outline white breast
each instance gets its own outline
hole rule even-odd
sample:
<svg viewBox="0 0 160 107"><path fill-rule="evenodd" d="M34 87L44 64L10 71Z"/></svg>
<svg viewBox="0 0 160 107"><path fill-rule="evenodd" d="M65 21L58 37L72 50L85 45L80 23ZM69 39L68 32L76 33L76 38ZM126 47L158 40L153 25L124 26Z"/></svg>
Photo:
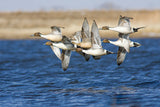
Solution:
<svg viewBox="0 0 160 107"><path fill-rule="evenodd" d="M57 43L52 43L54 47L55 46L61 49L66 50L71 50L75 49L74 45L72 44L65 44L61 42Z"/></svg>

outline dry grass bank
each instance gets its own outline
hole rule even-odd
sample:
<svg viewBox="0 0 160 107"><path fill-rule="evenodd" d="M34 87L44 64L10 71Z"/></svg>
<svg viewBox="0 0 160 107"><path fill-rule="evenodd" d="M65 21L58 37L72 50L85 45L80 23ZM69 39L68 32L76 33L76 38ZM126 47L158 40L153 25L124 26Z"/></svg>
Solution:
<svg viewBox="0 0 160 107"><path fill-rule="evenodd" d="M148 11L143 10L139 11L90 11L85 10L81 11L60 11L40 12L1 12L0 15L0 39L27 39L31 38L30 35L38 31L44 33L50 33L50 26L55 25L62 26L66 27L62 31L64 35L66 35L70 36L76 31L80 30L83 20L84 17L87 17L90 25L92 24L92 20L95 19L99 27L106 25L112 26L116 26L118 22L119 16L120 15L130 16L134 18L131 22L131 26L136 26L134 27L142 26L146 26L146 28L142 30L141 29L139 33L132 34L131 37L160 37L160 10ZM117 33L110 31L100 31L101 36L110 38L117 37Z"/></svg>

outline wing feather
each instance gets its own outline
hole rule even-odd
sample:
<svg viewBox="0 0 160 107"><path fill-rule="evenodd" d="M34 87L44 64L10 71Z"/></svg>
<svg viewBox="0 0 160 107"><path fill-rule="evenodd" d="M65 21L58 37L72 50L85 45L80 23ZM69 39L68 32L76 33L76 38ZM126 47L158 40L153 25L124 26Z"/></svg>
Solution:
<svg viewBox="0 0 160 107"><path fill-rule="evenodd" d="M128 17L124 16L123 18L120 14L119 23L118 21L118 26L123 26L130 27L130 19L134 19L132 17Z"/></svg>
<svg viewBox="0 0 160 107"><path fill-rule="evenodd" d="M125 48L121 47L119 47L117 55L117 64L120 65L124 60L126 56L127 50L126 52Z"/></svg>
<svg viewBox="0 0 160 107"><path fill-rule="evenodd" d="M81 51L79 52L78 53L84 57L87 62L90 58L90 55L87 54Z"/></svg>
<svg viewBox="0 0 160 107"><path fill-rule="evenodd" d="M124 48L125 48L127 52L130 52L130 45L129 34L125 34L119 33L119 40L121 40L121 44L122 43Z"/></svg>
<svg viewBox="0 0 160 107"><path fill-rule="evenodd" d="M87 18L85 16L84 21L82 27L81 33L82 37L82 42L86 42L86 41L90 40L91 36L90 38L89 27L89 26Z"/></svg>
<svg viewBox="0 0 160 107"><path fill-rule="evenodd" d="M60 27L59 27L57 26L51 26L51 29L53 34L62 35L62 33ZM62 29L63 28L65 27L61 27Z"/></svg>
<svg viewBox="0 0 160 107"><path fill-rule="evenodd" d="M62 50L62 67L64 71L67 70L67 69L69 65L71 54L71 50Z"/></svg>
<svg viewBox="0 0 160 107"><path fill-rule="evenodd" d="M96 45L95 44L99 46L100 47L102 47L101 42L101 40L98 27L95 20L94 19L92 26L91 33L91 37L92 47Z"/></svg>
<svg viewBox="0 0 160 107"><path fill-rule="evenodd" d="M61 60L62 60L61 55L60 49L59 48L52 45L50 46L53 52L54 52L58 59L59 58Z"/></svg>

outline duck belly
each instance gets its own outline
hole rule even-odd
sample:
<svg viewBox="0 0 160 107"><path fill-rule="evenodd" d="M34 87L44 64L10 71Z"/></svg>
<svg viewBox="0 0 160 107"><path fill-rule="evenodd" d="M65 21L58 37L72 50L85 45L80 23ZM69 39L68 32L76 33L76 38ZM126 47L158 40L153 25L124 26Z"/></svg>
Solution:
<svg viewBox="0 0 160 107"><path fill-rule="evenodd" d="M128 27L116 27L112 28L109 28L109 30L111 30L121 33L125 34L129 34L132 33L130 28Z"/></svg>
<svg viewBox="0 0 160 107"><path fill-rule="evenodd" d="M60 35L47 35L45 38L52 41L57 42L58 42L62 40L62 36Z"/></svg>
<svg viewBox="0 0 160 107"><path fill-rule="evenodd" d="M97 56L101 56L106 54L106 52L102 49L90 49L86 50L82 50L82 52L83 52L90 55Z"/></svg>
<svg viewBox="0 0 160 107"><path fill-rule="evenodd" d="M91 48L92 45L91 42L81 42L79 45L80 47L85 48Z"/></svg>

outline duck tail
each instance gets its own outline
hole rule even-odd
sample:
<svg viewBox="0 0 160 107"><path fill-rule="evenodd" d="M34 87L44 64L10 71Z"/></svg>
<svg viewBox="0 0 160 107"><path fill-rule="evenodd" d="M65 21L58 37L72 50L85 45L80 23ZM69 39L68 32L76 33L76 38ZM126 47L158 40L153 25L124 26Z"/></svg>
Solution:
<svg viewBox="0 0 160 107"><path fill-rule="evenodd" d="M140 47L142 45L140 43L136 42L132 43L134 44L134 47Z"/></svg>
<svg viewBox="0 0 160 107"><path fill-rule="evenodd" d="M134 28L133 27L134 32L138 32L139 29L145 28L145 26L142 27Z"/></svg>

